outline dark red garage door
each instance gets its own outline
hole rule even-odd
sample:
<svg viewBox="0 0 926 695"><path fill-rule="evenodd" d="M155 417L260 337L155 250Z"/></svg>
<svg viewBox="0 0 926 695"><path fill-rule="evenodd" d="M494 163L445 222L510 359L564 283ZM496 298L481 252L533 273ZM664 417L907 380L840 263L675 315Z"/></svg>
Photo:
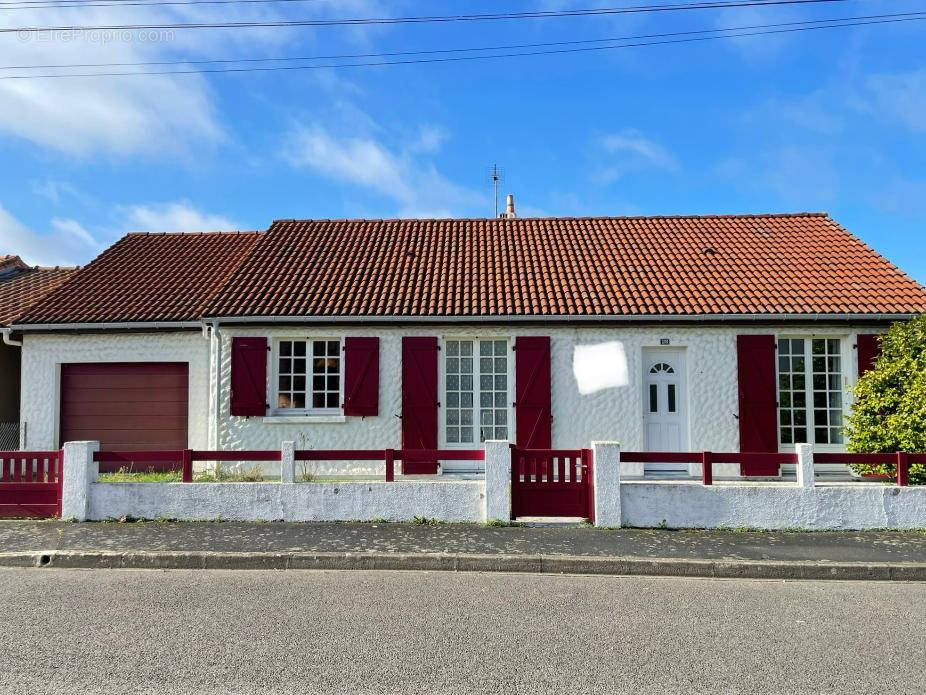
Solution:
<svg viewBox="0 0 926 695"><path fill-rule="evenodd" d="M61 392L59 444L69 441L99 440L103 450L174 450L187 448L188 404L188 363L103 363L99 364L63 364L61 370Z"/></svg>

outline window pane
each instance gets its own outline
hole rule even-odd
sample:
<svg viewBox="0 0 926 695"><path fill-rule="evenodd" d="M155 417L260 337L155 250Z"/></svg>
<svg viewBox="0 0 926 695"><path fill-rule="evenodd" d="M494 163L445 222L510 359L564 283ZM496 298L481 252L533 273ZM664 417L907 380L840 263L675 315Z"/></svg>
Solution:
<svg viewBox="0 0 926 695"><path fill-rule="evenodd" d="M507 431L507 427L495 427L495 439L501 440L505 440L508 438Z"/></svg>
<svg viewBox="0 0 926 695"><path fill-rule="evenodd" d="M469 443L473 442L473 427L460 427L460 442Z"/></svg>
<svg viewBox="0 0 926 695"><path fill-rule="evenodd" d="M324 344L318 340L313 343L313 356L324 356Z"/></svg>
<svg viewBox="0 0 926 695"><path fill-rule="evenodd" d="M780 422L783 426L791 424L791 412L788 410L782 410L780 414Z"/></svg>
<svg viewBox="0 0 926 695"><path fill-rule="evenodd" d="M507 416L508 414L507 409L500 409L495 412L495 425L507 425Z"/></svg>
<svg viewBox="0 0 926 695"><path fill-rule="evenodd" d="M486 392L484 391L480 393L480 407L491 407L493 404L493 394L490 392Z"/></svg>
<svg viewBox="0 0 926 695"><path fill-rule="evenodd" d="M668 412L672 413L676 412L676 384L668 384Z"/></svg>
<svg viewBox="0 0 926 695"><path fill-rule="evenodd" d="M292 369L293 373L298 374L306 374L306 360L303 358L297 358L292 360Z"/></svg>
<svg viewBox="0 0 926 695"><path fill-rule="evenodd" d="M306 397L305 394L300 393L298 394L294 394L292 402L293 404L292 408L301 409L305 408Z"/></svg>
<svg viewBox="0 0 926 695"><path fill-rule="evenodd" d="M479 352L480 356L491 356L493 353L493 347L490 342L480 341L480 348Z"/></svg>
<svg viewBox="0 0 926 695"><path fill-rule="evenodd" d="M464 425L473 425L473 410L461 410L461 423Z"/></svg>
<svg viewBox="0 0 926 695"><path fill-rule="evenodd" d="M473 395L471 391L469 392L461 392L461 407L468 408L472 408L473 404Z"/></svg>
<svg viewBox="0 0 926 695"><path fill-rule="evenodd" d="M473 388L473 379L472 375L462 375L460 378L460 386L461 390L467 391L471 391Z"/></svg>
<svg viewBox="0 0 926 695"><path fill-rule="evenodd" d="M841 428L831 428L830 431L831 443L836 444L843 444L843 434Z"/></svg>
<svg viewBox="0 0 926 695"><path fill-rule="evenodd" d="M492 364L492 358L484 357L480 359L480 369L481 373L485 374L489 374L493 371Z"/></svg>
<svg viewBox="0 0 926 695"><path fill-rule="evenodd" d="M497 391L505 391L507 388L507 377L504 375L496 375L494 381L494 386Z"/></svg>
<svg viewBox="0 0 926 695"><path fill-rule="evenodd" d="M495 341L495 349L494 351L496 356L505 356L507 353L507 345L506 341L500 341Z"/></svg>
<svg viewBox="0 0 926 695"><path fill-rule="evenodd" d="M822 444L828 443L828 435L827 428L823 427L822 429L818 427L814 429L815 437L815 443Z"/></svg>
<svg viewBox="0 0 926 695"><path fill-rule="evenodd" d="M460 439L459 428L455 427L449 427L446 432L446 436L448 443L459 443Z"/></svg>
<svg viewBox="0 0 926 695"><path fill-rule="evenodd" d="M472 356L473 352L473 346L472 341L465 341L460 343L460 354L463 356Z"/></svg>
<svg viewBox="0 0 926 695"><path fill-rule="evenodd" d="M460 417L459 411L454 409L448 409L446 412L446 423L449 425L458 425Z"/></svg>
<svg viewBox="0 0 926 695"><path fill-rule="evenodd" d="M313 394L312 404L313 402L313 408L325 408L325 393L321 392Z"/></svg>
<svg viewBox="0 0 926 695"><path fill-rule="evenodd" d="M791 429L786 427L782 427L781 432L781 442L784 444L789 444L793 443L792 435L791 433Z"/></svg>
<svg viewBox="0 0 926 695"><path fill-rule="evenodd" d="M306 355L306 341L299 341L294 343L293 355L303 357Z"/></svg>
<svg viewBox="0 0 926 695"><path fill-rule="evenodd" d="M495 393L494 398L494 404L496 408L507 408L507 402L506 393L500 391Z"/></svg>
<svg viewBox="0 0 926 695"><path fill-rule="evenodd" d="M656 384L649 384L649 411L653 413L657 412L658 400L657 393L658 389Z"/></svg>
<svg viewBox="0 0 926 695"><path fill-rule="evenodd" d="M292 343L289 341L280 341L280 356L290 356L292 353Z"/></svg>
<svg viewBox="0 0 926 695"><path fill-rule="evenodd" d="M460 395L458 392L447 392L446 397L446 403L449 408L454 408L459 407Z"/></svg>
<svg viewBox="0 0 926 695"><path fill-rule="evenodd" d="M493 379L492 374L482 374L480 378L480 389L492 391Z"/></svg>
<svg viewBox="0 0 926 695"><path fill-rule="evenodd" d="M795 443L807 443L807 432L806 428L794 428L794 439Z"/></svg>
<svg viewBox="0 0 926 695"><path fill-rule="evenodd" d="M447 356L455 356L459 355L459 341L447 341L446 344Z"/></svg>

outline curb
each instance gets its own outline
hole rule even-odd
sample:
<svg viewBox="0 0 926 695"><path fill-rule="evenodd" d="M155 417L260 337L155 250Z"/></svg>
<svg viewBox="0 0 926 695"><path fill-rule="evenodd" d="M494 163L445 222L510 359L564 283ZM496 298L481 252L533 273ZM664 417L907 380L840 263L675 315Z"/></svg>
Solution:
<svg viewBox="0 0 926 695"><path fill-rule="evenodd" d="M793 561L710 560L692 559L622 557L406 553L322 553L304 552L268 553L129 551L48 551L0 553L0 567L55 569L202 569L257 570L391 570L606 575L771 579L917 581L926 581L926 563L856 563Z"/></svg>

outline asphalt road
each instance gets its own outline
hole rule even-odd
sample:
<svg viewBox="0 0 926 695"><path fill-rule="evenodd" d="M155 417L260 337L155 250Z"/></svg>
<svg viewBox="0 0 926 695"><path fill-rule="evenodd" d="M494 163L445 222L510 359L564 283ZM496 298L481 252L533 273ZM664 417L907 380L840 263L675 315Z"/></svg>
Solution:
<svg viewBox="0 0 926 695"><path fill-rule="evenodd" d="M908 583L818 582L390 572L135 571L0 569L0 693L146 693L297 694L320 693L752 693L926 693L920 650L926 627L926 585Z"/></svg>

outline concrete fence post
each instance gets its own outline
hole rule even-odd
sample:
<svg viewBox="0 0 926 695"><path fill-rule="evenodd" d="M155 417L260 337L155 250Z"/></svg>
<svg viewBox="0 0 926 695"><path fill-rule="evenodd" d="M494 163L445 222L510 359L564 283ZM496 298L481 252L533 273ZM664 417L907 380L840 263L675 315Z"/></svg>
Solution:
<svg viewBox="0 0 926 695"><path fill-rule="evenodd" d="M507 522L511 520L511 471L512 459L510 442L502 440L487 440L485 444L485 506L484 520L488 522L495 520Z"/></svg>
<svg viewBox="0 0 926 695"><path fill-rule="evenodd" d="M797 444L795 448L797 454L796 475L798 487L807 488L813 488L815 483L814 464L814 452L812 444Z"/></svg>
<svg viewBox="0 0 926 695"><path fill-rule="evenodd" d="M616 527L621 526L620 471L620 446L618 442L598 442L592 441L595 526Z"/></svg>
<svg viewBox="0 0 926 695"><path fill-rule="evenodd" d="M295 443L292 441L283 441L281 447L281 483L291 483L295 482Z"/></svg>
<svg viewBox="0 0 926 695"><path fill-rule="evenodd" d="M62 519L73 519L79 521L87 521L90 510L89 499L90 493L90 485L98 481L99 464L94 461L94 453L98 451L100 447L99 442L94 441L65 442L63 450L62 508L61 513Z"/></svg>

